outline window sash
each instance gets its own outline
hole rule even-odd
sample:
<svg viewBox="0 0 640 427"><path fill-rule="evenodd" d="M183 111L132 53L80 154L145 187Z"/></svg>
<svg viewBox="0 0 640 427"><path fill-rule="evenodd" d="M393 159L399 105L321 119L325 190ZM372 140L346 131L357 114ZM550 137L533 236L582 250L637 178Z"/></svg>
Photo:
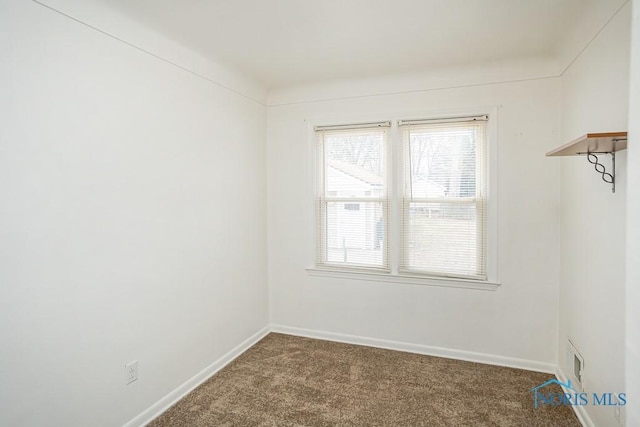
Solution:
<svg viewBox="0 0 640 427"><path fill-rule="evenodd" d="M486 233L487 211L487 204L485 199L451 200L435 199L420 199L420 201L413 200L406 198L402 202L401 263L399 269L400 273L417 274L423 274L443 277L482 280L487 280L487 237ZM412 255L417 256L411 250L412 237L416 234L411 231L411 210L413 205L422 205L430 203L453 206L474 206L475 219L475 236L474 255L476 260L475 267L440 269L436 267L429 269L411 262ZM463 234L449 233L440 243L445 246L450 246L455 244L456 237L461 237Z"/></svg>
<svg viewBox="0 0 640 427"><path fill-rule="evenodd" d="M405 273L479 280L488 280L488 239L487 160L486 115L472 118L404 121L400 126L402 159L400 210L400 257L398 269L400 273ZM413 186L412 143L412 134L424 133L428 141L428 135L435 135L439 133L468 133L473 136L475 155L474 196L449 195L443 194L433 197L416 197ZM453 231L443 236L438 236L438 229L430 225L428 220L422 219L423 226L419 232L412 227L412 219L417 229L419 220L419 214L412 214L412 206L427 206L429 203L439 208L453 206L474 206L475 231L464 228L469 225L461 221L456 225L456 218L442 219L443 227L453 227ZM420 234L435 247L440 246L441 250L411 248ZM468 253L470 247L476 247L471 255L456 254L454 249L467 249L461 251ZM475 240L475 244L465 246L464 239L471 242ZM417 261L422 253L423 259L422 263ZM446 259L447 254L451 256L451 260ZM451 264L449 268L444 267L447 263ZM428 218L432 215L429 209Z"/></svg>
<svg viewBox="0 0 640 427"><path fill-rule="evenodd" d="M321 266L326 266L353 269L363 269L389 272L388 257L388 200L375 200L359 198L344 200L346 199L335 200L324 198L318 198L318 209L320 224L318 228L319 235L319 244L317 252L317 264ZM336 240L329 237L330 228L328 223L329 219L329 209L332 203L336 203L345 205L358 203L363 204L380 205L380 209L382 213L382 232L379 256L380 260L379 264L371 262L359 262L353 260L354 255L347 255L353 251L366 252L368 248L329 245L329 241ZM376 229L367 243L375 247L376 243L373 239L378 238ZM335 253L343 253L345 258L342 262L335 259ZM368 259L375 260L379 257L363 256ZM330 252L333 252L334 256L330 256Z"/></svg>
<svg viewBox="0 0 640 427"><path fill-rule="evenodd" d="M389 210L389 178L388 133L386 129L390 122L379 123L316 127L318 162L317 203L316 207L317 229L316 265L323 267L334 267L342 269L367 270L389 272L388 232L389 228L388 214ZM381 165L382 173L379 184L370 188L371 195L351 196L343 197L329 194L328 178L331 166L327 153L326 139L342 135L354 136L372 134L381 135ZM343 206L345 211L347 203L365 205L364 209L353 210L342 214L363 217L370 216L367 224L363 224L360 235L346 228L341 228L337 217L332 219L336 224L330 224L331 219L329 209L332 205ZM343 239L347 237L362 244L360 248L350 248L345 243L342 248L334 248L328 243L341 235ZM382 234L380 247L375 247L380 240L376 215L376 211L380 211ZM341 262L336 260L335 253L340 250L344 250L345 260ZM355 252L361 251L360 258L371 262L358 262L357 255L347 256L347 251ZM332 225L334 231L339 236L330 236ZM346 174L354 172L347 170ZM342 165L352 167L354 165Z"/></svg>

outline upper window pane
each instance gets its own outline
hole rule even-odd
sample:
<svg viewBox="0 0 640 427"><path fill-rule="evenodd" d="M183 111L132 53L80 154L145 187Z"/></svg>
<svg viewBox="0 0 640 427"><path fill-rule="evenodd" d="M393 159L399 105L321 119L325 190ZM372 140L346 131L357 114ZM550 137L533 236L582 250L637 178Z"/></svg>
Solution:
<svg viewBox="0 0 640 427"><path fill-rule="evenodd" d="M324 155L326 160L325 167L325 195L330 197L347 198L353 197L362 198L376 198L385 196L384 145L384 131L352 132L347 133L325 133L324 138Z"/></svg>
<svg viewBox="0 0 640 427"><path fill-rule="evenodd" d="M436 126L435 128L417 128L409 130L410 158L408 184L407 192L413 199L434 198L460 198L475 197L478 189L477 182L477 155L476 150L478 134L476 127L442 129Z"/></svg>

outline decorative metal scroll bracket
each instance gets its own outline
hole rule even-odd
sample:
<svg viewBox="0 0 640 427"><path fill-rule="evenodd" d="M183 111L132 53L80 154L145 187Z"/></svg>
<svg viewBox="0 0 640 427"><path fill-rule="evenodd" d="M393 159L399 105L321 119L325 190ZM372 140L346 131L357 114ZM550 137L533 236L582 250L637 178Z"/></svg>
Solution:
<svg viewBox="0 0 640 427"><path fill-rule="evenodd" d="M612 193L615 193L616 173L615 152L590 152L588 151L584 153L576 153L578 154L585 155L586 154L588 162L594 165L594 169L600 174L603 181L612 185ZM598 154L611 154L611 173L607 172L605 167L600 161Z"/></svg>
<svg viewBox="0 0 640 427"><path fill-rule="evenodd" d="M566 144L546 153L546 156L567 156L586 155L588 162L593 165L597 173L599 173L603 181L611 185L612 193L615 193L616 187L616 152L627 149L627 132L609 132L607 133L588 133ZM611 168L609 172L599 158L600 154L606 154L611 155Z"/></svg>

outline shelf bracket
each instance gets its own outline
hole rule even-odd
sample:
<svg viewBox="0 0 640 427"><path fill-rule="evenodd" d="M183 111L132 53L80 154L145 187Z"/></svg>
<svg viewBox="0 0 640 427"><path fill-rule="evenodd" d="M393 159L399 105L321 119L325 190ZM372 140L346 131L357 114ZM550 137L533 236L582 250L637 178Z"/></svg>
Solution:
<svg viewBox="0 0 640 427"><path fill-rule="evenodd" d="M616 152L627 148L627 132L610 132L606 133L589 133L571 142L546 153L546 156L565 156L586 155L588 162L593 165L596 171L600 174L603 181L610 184L612 189L612 193L615 193L616 185ZM608 173L606 169L597 156L602 154L607 154L611 155L611 169Z"/></svg>
<svg viewBox="0 0 640 427"><path fill-rule="evenodd" d="M616 193L615 192L615 152L604 153L600 152L586 152L588 162L594 165L594 169L600 174L603 181L612 185L612 193ZM599 161L597 154L610 154L612 167L611 168L611 173L607 172L605 166L601 163Z"/></svg>
<svg viewBox="0 0 640 427"><path fill-rule="evenodd" d="M578 152L577 155L586 155L589 163L593 164L596 171L601 174L601 177L603 181L612 185L612 193L615 193L616 175L616 148L615 144L618 142L627 140L626 136L625 138L613 138L612 143L613 145L611 151L596 151ZM605 166L599 161L598 154L607 154L611 155L611 172L607 172Z"/></svg>

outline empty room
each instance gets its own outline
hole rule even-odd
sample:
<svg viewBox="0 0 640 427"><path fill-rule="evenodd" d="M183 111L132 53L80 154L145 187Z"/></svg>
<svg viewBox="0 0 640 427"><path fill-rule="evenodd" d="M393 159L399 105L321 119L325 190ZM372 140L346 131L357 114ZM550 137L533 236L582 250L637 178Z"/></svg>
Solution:
<svg viewBox="0 0 640 427"><path fill-rule="evenodd" d="M0 0L0 426L603 426L640 427L640 0Z"/></svg>

